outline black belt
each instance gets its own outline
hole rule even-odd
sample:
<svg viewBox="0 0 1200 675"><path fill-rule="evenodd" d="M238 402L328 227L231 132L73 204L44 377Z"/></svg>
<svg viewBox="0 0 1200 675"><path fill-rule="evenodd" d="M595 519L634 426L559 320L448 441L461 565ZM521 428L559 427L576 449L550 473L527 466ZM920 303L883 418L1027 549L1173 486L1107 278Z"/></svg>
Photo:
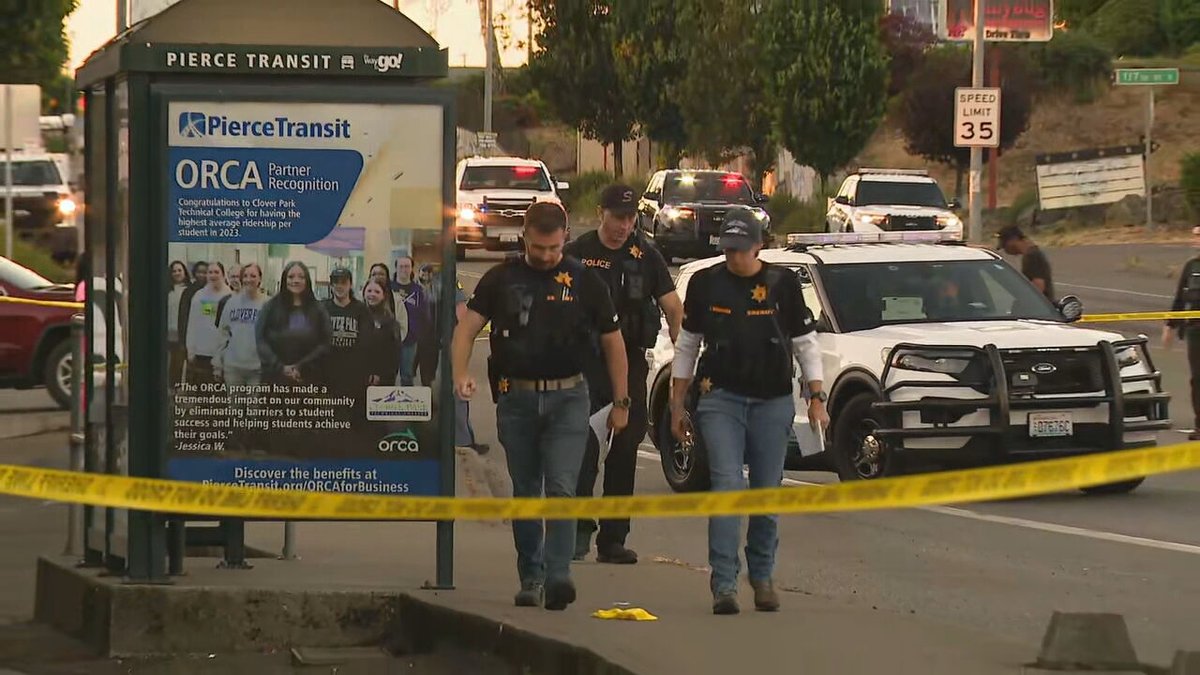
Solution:
<svg viewBox="0 0 1200 675"><path fill-rule="evenodd" d="M510 380L510 384L513 389L528 391L538 391L538 392L563 390L573 388L584 381L584 377L581 373L564 378L535 380L519 379L514 378Z"/></svg>

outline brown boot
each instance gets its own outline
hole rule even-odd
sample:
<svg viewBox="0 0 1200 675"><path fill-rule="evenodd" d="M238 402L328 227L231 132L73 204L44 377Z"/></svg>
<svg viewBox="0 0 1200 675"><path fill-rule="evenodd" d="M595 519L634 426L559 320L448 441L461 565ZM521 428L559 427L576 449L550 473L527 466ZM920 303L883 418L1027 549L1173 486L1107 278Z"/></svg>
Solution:
<svg viewBox="0 0 1200 675"><path fill-rule="evenodd" d="M780 607L780 602L778 594L775 589L772 580L755 581L751 580L751 585L754 591L754 596L755 608L760 611L777 611Z"/></svg>

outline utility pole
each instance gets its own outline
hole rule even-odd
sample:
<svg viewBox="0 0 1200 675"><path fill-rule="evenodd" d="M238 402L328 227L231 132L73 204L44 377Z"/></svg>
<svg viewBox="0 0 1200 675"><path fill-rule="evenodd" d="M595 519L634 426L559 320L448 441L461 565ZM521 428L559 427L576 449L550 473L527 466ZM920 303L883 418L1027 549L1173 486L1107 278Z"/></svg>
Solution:
<svg viewBox="0 0 1200 675"><path fill-rule="evenodd" d="M4 107L5 131L5 151L6 155L5 168L5 222L6 256L10 261L13 257L14 216L13 197L13 162L12 151L14 142L13 135L13 87L7 83L4 87L5 102Z"/></svg>
<svg viewBox="0 0 1200 675"><path fill-rule="evenodd" d="M983 148L973 146L970 151L969 186L969 206L968 241L979 243L982 239L982 158ZM984 85L985 9L986 0L975 0L974 5L975 11L974 24L975 32L973 50L972 88L980 88Z"/></svg>
<svg viewBox="0 0 1200 675"><path fill-rule="evenodd" d="M129 0L116 0L116 20L117 24L116 29L117 34L122 33L128 27L129 21L128 11L129 9Z"/></svg>
<svg viewBox="0 0 1200 675"><path fill-rule="evenodd" d="M493 67L493 46L494 32L492 0L485 0L485 12L486 16L485 29L485 68L484 91L484 110L483 131L491 133L492 127Z"/></svg>

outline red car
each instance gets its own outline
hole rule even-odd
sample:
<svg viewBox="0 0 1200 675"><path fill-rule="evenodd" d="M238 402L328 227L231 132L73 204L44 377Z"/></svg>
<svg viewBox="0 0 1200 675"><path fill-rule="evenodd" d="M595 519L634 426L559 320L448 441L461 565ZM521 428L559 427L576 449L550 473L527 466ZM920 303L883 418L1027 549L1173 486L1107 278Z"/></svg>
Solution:
<svg viewBox="0 0 1200 675"><path fill-rule="evenodd" d="M71 318L78 310L65 307L55 307L9 302L0 299L0 388L26 389L45 385L51 397L64 409L69 408L72 352L70 340ZM74 302L74 287L70 284L57 284L13 261L0 256L0 297L66 302Z"/></svg>

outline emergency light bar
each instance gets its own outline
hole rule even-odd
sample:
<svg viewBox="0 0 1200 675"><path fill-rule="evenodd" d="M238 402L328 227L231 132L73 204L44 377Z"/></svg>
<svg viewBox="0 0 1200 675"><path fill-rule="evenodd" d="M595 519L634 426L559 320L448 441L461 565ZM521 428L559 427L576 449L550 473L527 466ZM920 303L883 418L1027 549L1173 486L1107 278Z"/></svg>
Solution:
<svg viewBox="0 0 1200 675"><path fill-rule="evenodd" d="M879 168L860 168L855 173L861 175L865 174L884 175L899 175L922 176L929 176L928 171L923 169L901 169Z"/></svg>
<svg viewBox="0 0 1200 675"><path fill-rule="evenodd" d="M910 232L861 232L839 233L817 233L813 234L793 233L787 235L787 244L791 246L800 245L812 246L817 245L859 244L878 243L937 243L945 241L958 241L959 237L955 233L946 231L914 231Z"/></svg>

